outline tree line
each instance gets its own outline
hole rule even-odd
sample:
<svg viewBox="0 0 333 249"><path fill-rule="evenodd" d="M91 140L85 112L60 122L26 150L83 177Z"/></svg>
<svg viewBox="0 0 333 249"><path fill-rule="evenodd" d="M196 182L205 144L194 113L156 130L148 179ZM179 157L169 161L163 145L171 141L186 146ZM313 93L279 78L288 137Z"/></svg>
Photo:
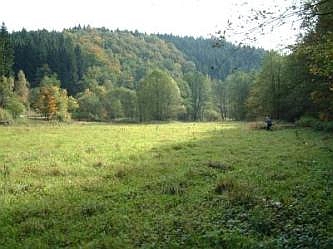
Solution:
<svg viewBox="0 0 333 249"><path fill-rule="evenodd" d="M307 32L286 56L274 51L269 52L245 46L236 46L224 41L221 47L217 45L214 40L201 38L179 37L168 35L150 35L131 31L109 30L105 28L77 27L60 32L38 31L22 31L9 34L3 23L0 36L1 49L0 70L2 77L0 83L0 115L17 117L28 109L49 119L67 120L71 117L81 120L105 121L114 120L142 121L161 120L176 120L193 121L230 119L237 120L257 119L269 114L275 119L291 121L300 120L306 123L313 122L319 127L323 127L317 121L327 122L333 120L332 65L332 5L330 1L320 0L311 5L305 3L301 12Z"/></svg>
<svg viewBox="0 0 333 249"><path fill-rule="evenodd" d="M24 82L25 100L19 101L20 105L14 113L13 108L3 101L0 106L2 113L6 113L7 118L11 115L16 117L28 110L47 119L67 120L71 117L82 120L107 121L117 119L136 121L165 120L175 119L180 120L216 120L222 118L214 102L216 98L214 90L218 80L205 72L201 72L196 63L188 59L172 42L162 39L157 35L149 35L137 32L123 31L118 30L114 31L103 28L77 27L59 32L50 32L45 30L29 31L23 30L9 34L3 23L1 33L4 59L1 73L4 76L0 84L8 90L1 90L1 95L7 98L20 100L13 82ZM207 51L212 41L207 39L204 46ZM247 48L238 48L244 51L245 58ZM258 67L260 59L252 67ZM214 47L210 47L210 51L214 51ZM258 50L258 55L263 52Z"/></svg>
<svg viewBox="0 0 333 249"><path fill-rule="evenodd" d="M333 120L333 49L333 1L319 0L311 3L305 2L301 10L297 12L303 19L303 26L306 32L296 45L292 46L290 54L283 56L275 52L270 52L266 57L253 85L250 90L249 97L247 101L250 116L255 116L259 113L271 113L275 118L291 121L300 120L304 125L315 126L315 128L333 130L333 125L331 121Z"/></svg>

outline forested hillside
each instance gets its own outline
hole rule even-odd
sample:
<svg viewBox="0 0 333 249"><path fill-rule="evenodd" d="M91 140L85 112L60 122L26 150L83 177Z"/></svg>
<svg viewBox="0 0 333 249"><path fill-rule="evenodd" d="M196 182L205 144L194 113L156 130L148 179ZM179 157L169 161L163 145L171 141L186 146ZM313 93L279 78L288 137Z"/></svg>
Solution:
<svg viewBox="0 0 333 249"><path fill-rule="evenodd" d="M267 51L249 46L238 46L225 41L221 42L214 39L210 39L187 37L181 37L170 35L159 35L160 38L172 43L181 51L185 54L187 58L194 62L200 72L207 74L212 78L224 80L228 75L236 71L242 71L249 72L253 70L258 70L261 66L262 60Z"/></svg>
<svg viewBox="0 0 333 249"><path fill-rule="evenodd" d="M83 80L94 71L100 71L100 75L94 75L96 82L102 85L108 82L118 86L122 86L133 89L135 84L141 79L149 69L156 67L167 71L176 78L177 76L177 70L181 72L181 66L185 61L182 54L169 44L165 43L156 37L137 33L136 34L125 31L110 31L105 29L79 28L75 28L61 33L57 32L49 32L45 30L28 32L24 30L12 34L13 47L15 52L14 67L15 73L22 69L33 87L37 86L42 78L45 74L56 73L61 81L61 86L69 91L69 93L74 95L88 87L89 83Z"/></svg>
<svg viewBox="0 0 333 249"><path fill-rule="evenodd" d="M108 121L113 120L143 121L160 120L189 120L193 121L231 119L235 120L262 119L264 115L270 115L275 119L294 121L301 119L300 123L322 129L332 130L333 125L328 122L333 120L332 61L333 7L331 1L322 0L305 5L295 13L303 18L304 35L297 44L292 47L289 54L282 55L275 51L266 51L246 46L234 45L224 40L217 40L167 35L151 35L131 31L109 30L105 28L77 27L59 32L50 32L45 30L8 33L5 24L2 25L0 35L0 76L0 120L8 120L18 117L28 110L49 119L67 120L71 117L82 120Z"/></svg>
<svg viewBox="0 0 333 249"><path fill-rule="evenodd" d="M237 47L228 43L222 48L213 48L213 40L174 37L169 35L162 36L145 34L137 32L110 30L103 28L77 27L59 32L50 32L46 30L30 31L23 30L9 34L3 24L3 37L8 36L7 40L12 51L13 58L3 81L15 81L12 76L20 71L21 78L28 83L23 84L30 92L25 104L27 109L31 108L49 119L68 119L70 111L75 118L86 120L103 120L124 119L140 121L177 119L184 120L215 120L228 117L225 111L218 107L216 91L222 79L231 73L240 70L249 71L259 68L263 54L262 50L246 47ZM2 107L12 113L22 113L25 108L21 107L17 110L9 104L4 103ZM18 99L14 88L8 83L8 92L12 92L10 99ZM160 108L168 105L167 109ZM185 46L178 46L181 42Z"/></svg>

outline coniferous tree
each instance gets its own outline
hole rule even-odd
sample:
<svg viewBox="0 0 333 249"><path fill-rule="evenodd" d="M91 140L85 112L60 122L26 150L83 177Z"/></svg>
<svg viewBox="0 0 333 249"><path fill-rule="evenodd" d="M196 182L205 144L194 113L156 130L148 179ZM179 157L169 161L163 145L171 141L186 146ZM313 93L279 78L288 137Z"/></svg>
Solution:
<svg viewBox="0 0 333 249"><path fill-rule="evenodd" d="M0 76L0 107L2 108L6 108L6 106L9 100L12 96L13 94L14 80L10 77L8 78L4 76Z"/></svg>
<svg viewBox="0 0 333 249"><path fill-rule="evenodd" d="M12 68L14 61L14 51L12 47L9 34L6 27L4 23L2 23L2 25L0 29L0 76L6 76L6 77L10 76L12 72Z"/></svg>

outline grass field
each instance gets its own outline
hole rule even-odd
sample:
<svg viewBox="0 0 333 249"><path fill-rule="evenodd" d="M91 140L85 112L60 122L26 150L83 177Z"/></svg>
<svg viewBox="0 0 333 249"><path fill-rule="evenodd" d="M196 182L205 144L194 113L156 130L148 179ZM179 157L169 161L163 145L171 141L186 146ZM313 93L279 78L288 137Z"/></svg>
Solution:
<svg viewBox="0 0 333 249"><path fill-rule="evenodd" d="M204 248L315 248L326 249L333 248L333 138L331 134L314 132L306 129L279 129L271 132L250 129L246 123L183 123L136 125L76 124L46 124L0 127L0 248Z"/></svg>

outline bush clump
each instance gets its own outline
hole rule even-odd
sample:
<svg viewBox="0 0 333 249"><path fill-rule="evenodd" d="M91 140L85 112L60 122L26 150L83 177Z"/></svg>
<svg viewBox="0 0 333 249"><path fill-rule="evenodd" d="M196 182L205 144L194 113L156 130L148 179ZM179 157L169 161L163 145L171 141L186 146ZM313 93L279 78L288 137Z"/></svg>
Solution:
<svg viewBox="0 0 333 249"><path fill-rule="evenodd" d="M6 122L11 123L13 120L13 118L10 112L2 108L0 108L0 122Z"/></svg>
<svg viewBox="0 0 333 249"><path fill-rule="evenodd" d="M333 121L322 121L313 117L305 116L303 117L301 117L296 123L297 126L304 127L310 127L314 129L315 130L320 131L333 132Z"/></svg>

